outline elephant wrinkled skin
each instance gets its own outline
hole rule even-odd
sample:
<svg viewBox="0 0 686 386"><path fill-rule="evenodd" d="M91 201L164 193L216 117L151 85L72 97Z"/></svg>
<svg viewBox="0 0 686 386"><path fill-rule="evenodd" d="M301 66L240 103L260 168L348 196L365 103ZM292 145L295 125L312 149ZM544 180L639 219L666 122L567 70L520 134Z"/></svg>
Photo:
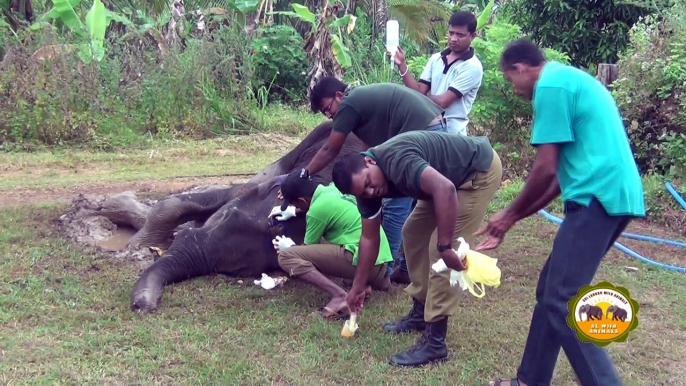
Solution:
<svg viewBox="0 0 686 386"><path fill-rule="evenodd" d="M142 212L138 203L123 200L119 208L108 208L102 215L134 227L138 231L131 239L127 248L158 248L163 254L141 274L134 287L131 296L131 310L145 313L156 311L165 285L215 273L231 276L256 277L272 270L279 270L276 252L271 241L277 235L285 235L300 245L303 241L305 230L305 216L298 216L286 221L279 221L267 218L273 207L281 204L277 197L281 180L290 172L305 167L324 144L331 130L331 121L326 121L315 128L291 151L258 173L246 183L212 189L198 193L186 193L168 196ZM344 144L337 158L364 149L363 143L351 133ZM325 169L313 177L325 183L331 183L331 169L335 159Z"/></svg>

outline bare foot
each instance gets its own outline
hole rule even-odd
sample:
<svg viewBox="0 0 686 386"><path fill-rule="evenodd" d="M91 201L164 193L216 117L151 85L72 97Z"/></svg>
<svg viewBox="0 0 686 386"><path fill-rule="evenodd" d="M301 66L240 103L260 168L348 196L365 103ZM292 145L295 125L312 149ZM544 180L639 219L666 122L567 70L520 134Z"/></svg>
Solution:
<svg viewBox="0 0 686 386"><path fill-rule="evenodd" d="M348 309L345 295L343 296L339 296L332 298L328 304L324 308L323 316L327 317L332 316L346 314L350 311Z"/></svg>

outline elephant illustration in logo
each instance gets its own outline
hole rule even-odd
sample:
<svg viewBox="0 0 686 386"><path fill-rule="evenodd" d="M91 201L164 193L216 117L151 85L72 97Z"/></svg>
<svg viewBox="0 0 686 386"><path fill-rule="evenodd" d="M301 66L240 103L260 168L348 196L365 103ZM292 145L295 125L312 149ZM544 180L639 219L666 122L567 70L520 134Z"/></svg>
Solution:
<svg viewBox="0 0 686 386"><path fill-rule="evenodd" d="M593 305L589 304L583 304L579 309L579 317L580 321L584 321L583 320L581 315L585 313L587 316L587 321L595 319L596 320L602 320L603 313L602 309L598 306Z"/></svg>
<svg viewBox="0 0 686 386"><path fill-rule="evenodd" d="M623 322L625 321L628 315L627 311L615 305L611 305L613 306L608 307L606 314L606 319L608 319L610 313L613 313L613 316L611 320L620 320Z"/></svg>

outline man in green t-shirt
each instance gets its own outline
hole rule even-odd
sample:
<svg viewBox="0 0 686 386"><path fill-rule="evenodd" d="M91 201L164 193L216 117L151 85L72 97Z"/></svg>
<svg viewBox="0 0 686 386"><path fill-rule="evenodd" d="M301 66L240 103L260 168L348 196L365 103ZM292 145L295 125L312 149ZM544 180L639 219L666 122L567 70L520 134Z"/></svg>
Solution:
<svg viewBox="0 0 686 386"><path fill-rule="evenodd" d="M539 279L530 331L516 378L496 380L494 385L546 385L550 383L561 347L564 351L582 385L616 386L622 384L609 357L604 349L593 344L579 341L567 324L568 302L582 286L590 284L604 256L632 219L645 215L642 183L619 110L610 92L593 76L579 69L556 62L548 62L539 48L527 40L517 40L509 45L502 54L500 66L506 78L521 97L532 101L533 111L532 145L536 147L536 158L523 190L510 206L493 216L478 234L486 234L488 238L474 249L485 250L496 248L502 241L507 231L516 223L545 207L560 194L565 208L565 215Z"/></svg>
<svg viewBox="0 0 686 386"><path fill-rule="evenodd" d="M417 130L426 130L447 131L447 125L444 116L444 110L425 95L402 85L391 83L381 83L354 87L350 87L335 77L331 76L321 79L313 89L310 96L311 108L314 113L319 112L333 120L332 131L327 140L304 170L303 176L315 175L329 164L339 153L343 144L350 133L354 133L367 147L378 145L400 133ZM383 226L388 236L393 256L400 260L399 251L401 241L401 229L411 209L412 199L408 197L398 197L384 201ZM388 267L387 276L393 272L393 262ZM399 281L404 282L402 273L396 271Z"/></svg>
<svg viewBox="0 0 686 386"><path fill-rule="evenodd" d="M278 253L278 261L281 268L290 275L312 284L330 294L332 298L322 311L322 316L326 318L345 318L349 313L346 303L347 292L328 279L325 275L353 280L358 259L358 247L361 231L361 218L356 209L356 203L353 197L344 197L333 184L325 186L310 179L302 180L297 170L286 177L281 187L284 202L281 208L275 206L273 214L282 214L277 219L282 220L294 215L297 211L306 213L306 231L303 245L292 246L292 240L278 238L273 241ZM391 280L385 275L387 262L393 261L386 235L382 232L379 250L374 265L369 267L367 281L365 287L365 295L370 296L372 289L387 290ZM328 243L321 243L322 238Z"/></svg>
<svg viewBox="0 0 686 386"><path fill-rule="evenodd" d="M451 288L449 270L440 273L430 272L430 266L442 258L448 267L461 271L465 268L454 250L459 246L458 238L463 237L470 245L490 202L501 184L502 172L501 161L486 137L469 137L461 134L426 131L413 131L398 135L379 145L360 153L343 157L333 165L332 175L334 183L341 193L355 195L362 222L358 266L353 285L346 300L349 308L354 311L361 308L369 270L379 249L380 235L379 217L383 198L405 196L417 199L417 205L408 218L402 230L406 262L411 283L405 290L413 298L413 306L409 314L396 323L384 325L386 332L425 331L416 347L391 358L392 365L415 366L447 358L446 334L448 318L459 309L459 287Z"/></svg>

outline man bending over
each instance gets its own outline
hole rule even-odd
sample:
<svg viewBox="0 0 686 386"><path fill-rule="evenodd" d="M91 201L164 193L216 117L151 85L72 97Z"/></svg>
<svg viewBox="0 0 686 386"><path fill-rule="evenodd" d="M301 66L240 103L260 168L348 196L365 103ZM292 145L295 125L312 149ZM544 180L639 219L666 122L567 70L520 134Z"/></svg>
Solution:
<svg viewBox="0 0 686 386"><path fill-rule="evenodd" d="M274 214L290 213L292 215L297 211L306 213L306 232L303 245L292 246L292 241L275 239L275 247L278 252L278 260L280 267L290 275L309 283L330 294L332 299L324 308L321 313L323 317L337 319L346 317L350 312L346 304L347 293L324 275L352 280L355 274L358 257L358 244L361 232L361 219L354 198L343 196L333 184L325 186L310 179L300 179L298 170L288 176L281 187L284 202L281 208L275 207ZM368 267L367 280L363 289L366 296L371 294L372 288L378 290L388 290L391 281L385 276L387 262L393 261L385 234L381 230L380 237L380 246L375 257L375 262ZM323 237L327 243L319 243Z"/></svg>
<svg viewBox="0 0 686 386"><path fill-rule="evenodd" d="M501 161L486 137L470 137L459 134L423 131L414 131L401 134L380 145L358 154L352 154L342 158L334 165L332 173L334 183L342 193L355 195L362 222L358 267L352 288L347 297L347 304L353 312L362 306L368 275L381 244L379 215L383 197L409 196L417 199L417 205L410 215L402 230L406 261L411 284L404 290L413 298L413 306L409 314L396 323L384 325L386 332L425 331L415 347L406 352L394 355L391 359L393 365L416 366L447 358L446 336L448 317L454 314L459 306L457 289L450 287L448 270L441 273L430 272L430 266L442 258L448 267L458 270L465 270L454 249L460 245L456 238L463 237L470 245L491 200L500 186L502 175Z"/></svg>
<svg viewBox="0 0 686 386"><path fill-rule="evenodd" d="M383 83L360 86L352 88L334 77L325 77L311 91L311 108L313 112L320 112L333 120L332 130L326 143L320 149L305 169L303 176L314 175L328 165L339 153L348 135L353 132L367 147L379 145L400 133L418 130L447 130L442 108L420 93L402 85L391 83ZM384 203L383 226L388 235L392 255L397 259L401 241L401 229L411 209L412 198L398 196ZM392 274L393 261L389 266L387 275Z"/></svg>

